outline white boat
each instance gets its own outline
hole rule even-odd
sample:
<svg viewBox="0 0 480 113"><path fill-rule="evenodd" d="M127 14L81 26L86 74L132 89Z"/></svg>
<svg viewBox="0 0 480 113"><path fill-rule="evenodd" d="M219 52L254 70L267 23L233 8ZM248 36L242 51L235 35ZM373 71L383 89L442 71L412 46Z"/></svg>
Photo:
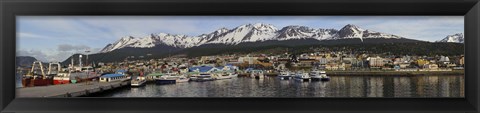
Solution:
<svg viewBox="0 0 480 113"><path fill-rule="evenodd" d="M147 81L145 77L141 76L137 77L131 81L131 86L133 87L137 87L145 85Z"/></svg>
<svg viewBox="0 0 480 113"><path fill-rule="evenodd" d="M329 75L328 77L325 71L321 71L320 74L320 78L321 76L320 80L323 81L329 81L330 79Z"/></svg>
<svg viewBox="0 0 480 113"><path fill-rule="evenodd" d="M293 76L291 76L289 71L284 71L280 72L280 74L278 75L278 79L279 78L282 80L287 80L291 78Z"/></svg>
<svg viewBox="0 0 480 113"><path fill-rule="evenodd" d="M217 80L226 79L231 79L232 78L231 74L226 72L221 72L223 73L218 73L216 74L216 78Z"/></svg>
<svg viewBox="0 0 480 113"><path fill-rule="evenodd" d="M309 76L309 73L300 72L296 74L295 79L301 81L308 81L312 78Z"/></svg>
<svg viewBox="0 0 480 113"><path fill-rule="evenodd" d="M171 84L178 83L189 82L190 80L191 79L183 75L173 74L174 73L169 73L165 75L160 77L160 78L155 80L157 84Z"/></svg>
<svg viewBox="0 0 480 113"><path fill-rule="evenodd" d="M311 80L313 81L317 81L321 80L322 77L321 74L325 74L325 71L314 70L313 69L310 73Z"/></svg>
<svg viewBox="0 0 480 113"><path fill-rule="evenodd" d="M192 81L196 81L200 75L200 73L198 72L190 72L188 78Z"/></svg>
<svg viewBox="0 0 480 113"><path fill-rule="evenodd" d="M295 78L297 73L295 71L291 71L290 73L289 71L289 75L292 77L290 78Z"/></svg>
<svg viewBox="0 0 480 113"><path fill-rule="evenodd" d="M212 74L207 73L203 73L201 74L197 77L196 81L200 82L207 81L212 81L215 79L210 75Z"/></svg>
<svg viewBox="0 0 480 113"><path fill-rule="evenodd" d="M166 74L160 77L161 78L156 78L155 80L156 84L172 84L176 83L177 78L178 78L177 76L173 76L169 73L167 74Z"/></svg>
<svg viewBox="0 0 480 113"><path fill-rule="evenodd" d="M181 76L176 79L176 83L178 83L189 82L190 80L191 79L184 76Z"/></svg>
<svg viewBox="0 0 480 113"><path fill-rule="evenodd" d="M232 78L237 77L238 77L238 74L236 73L229 73Z"/></svg>

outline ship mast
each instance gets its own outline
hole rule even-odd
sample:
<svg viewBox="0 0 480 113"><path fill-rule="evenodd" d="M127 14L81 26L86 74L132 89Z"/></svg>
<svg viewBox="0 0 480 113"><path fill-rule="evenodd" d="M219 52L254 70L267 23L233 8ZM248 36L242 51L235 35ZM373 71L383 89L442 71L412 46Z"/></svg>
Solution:
<svg viewBox="0 0 480 113"><path fill-rule="evenodd" d="M79 66L82 67L82 60L81 62L82 58L82 55L80 53L79 58Z"/></svg>

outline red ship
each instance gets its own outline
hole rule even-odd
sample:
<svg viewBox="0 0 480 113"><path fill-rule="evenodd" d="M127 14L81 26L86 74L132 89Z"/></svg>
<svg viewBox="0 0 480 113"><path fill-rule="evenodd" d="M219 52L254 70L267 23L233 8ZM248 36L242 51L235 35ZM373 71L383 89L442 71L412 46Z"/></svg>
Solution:
<svg viewBox="0 0 480 113"><path fill-rule="evenodd" d="M22 85L25 87L42 86L52 85L53 83L53 76L47 76L44 70L42 63L40 61L37 61L33 62L31 70L27 74L23 76L22 81ZM37 64L40 67L36 67ZM40 72L37 71L40 70Z"/></svg>

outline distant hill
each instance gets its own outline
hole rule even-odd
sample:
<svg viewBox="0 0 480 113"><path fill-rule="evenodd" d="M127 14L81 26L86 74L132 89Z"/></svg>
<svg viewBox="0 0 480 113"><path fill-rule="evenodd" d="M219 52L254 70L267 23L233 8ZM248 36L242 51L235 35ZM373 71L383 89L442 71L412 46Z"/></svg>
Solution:
<svg viewBox="0 0 480 113"><path fill-rule="evenodd" d="M274 48L291 48L292 51L301 52L299 51L309 52L308 48L315 47L322 47L324 46L336 48L348 48L353 51L364 51L374 53L390 52L393 54L416 54L420 55L441 54L445 55L458 54L464 54L463 49L464 45L460 43L452 44L440 42L429 42L410 39L392 34L377 32L371 30L363 29L355 25L349 24L340 29L309 28L305 26L291 25L279 29L270 24L257 23L255 24L247 24L236 27L232 29L221 28L213 32L196 36L190 36L179 34L158 33L143 37L126 36L112 43L107 45L98 53L89 55L89 61L94 62L112 62L125 60L161 58L169 56L182 55L189 57L196 57L206 55L231 54L236 53L248 53L262 51L269 52ZM63 62L65 64L70 64L71 57ZM78 55L72 57L78 59ZM82 59L85 63L86 58ZM74 63L77 64L77 59ZM459 40L461 38L454 38Z"/></svg>
<svg viewBox="0 0 480 113"><path fill-rule="evenodd" d="M363 29L355 25L350 24L346 25L340 30L319 28L311 28L306 26L292 25L279 29L272 24L257 23L255 24L245 24L232 29L222 28L207 34L203 34L198 36L190 36L179 34L174 34L162 33L154 34L144 37L137 37L129 36L123 37L119 40L105 46L100 52L105 53L125 48L154 48L157 46L167 46L184 49L187 48L192 48L205 45L214 44L236 45L244 43L272 41L285 41L290 40L313 39L317 41L344 39L360 39L361 42L365 39L377 38L390 39L400 39L404 37Z"/></svg>
<svg viewBox="0 0 480 113"><path fill-rule="evenodd" d="M345 39L321 41L309 39L297 39L299 40L277 41L251 42L238 44L239 45L213 44L208 44L196 47L186 49L170 48L166 52L164 48L160 49L138 48L129 48L121 49L110 52L93 54L89 55L89 60L97 62L109 62L122 61L128 58L129 60L136 59L144 59L161 58L176 55L185 55L188 57L195 57L207 55L232 54L244 54L257 52L274 53L278 53L278 50L285 50L289 47L289 51L294 53L311 52L310 48L326 47L333 51L344 51L376 53L383 53L387 52L391 54L404 55L459 55L463 54L464 44L460 43L429 42L407 39L363 39L363 42L358 39ZM74 56L76 65L78 62L78 54ZM63 62L68 65L70 62L70 58ZM83 57L82 61L86 61L85 57Z"/></svg>
<svg viewBox="0 0 480 113"><path fill-rule="evenodd" d="M34 61L37 61L37 59L33 57L29 56L16 56L16 67L20 66L23 67L27 67L31 66Z"/></svg>

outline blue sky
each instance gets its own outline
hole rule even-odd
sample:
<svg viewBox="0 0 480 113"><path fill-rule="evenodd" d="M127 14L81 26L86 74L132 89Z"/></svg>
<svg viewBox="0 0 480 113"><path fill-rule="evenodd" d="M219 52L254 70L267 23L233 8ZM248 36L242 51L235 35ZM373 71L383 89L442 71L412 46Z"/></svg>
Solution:
<svg viewBox="0 0 480 113"><path fill-rule="evenodd" d="M307 26L313 28L329 28L340 29L347 24L353 24L365 29L397 35L408 38L429 41L435 41L443 39L445 36L464 32L464 16L17 16L17 56L33 56L42 61L62 61L74 53L82 53L87 49L95 53L108 44L116 41L122 37L127 36L142 37L154 33L187 34L185 35L195 36L211 32L220 28L225 27L231 29L244 24L255 23L265 23L275 25L278 29L290 25L298 25Z"/></svg>

